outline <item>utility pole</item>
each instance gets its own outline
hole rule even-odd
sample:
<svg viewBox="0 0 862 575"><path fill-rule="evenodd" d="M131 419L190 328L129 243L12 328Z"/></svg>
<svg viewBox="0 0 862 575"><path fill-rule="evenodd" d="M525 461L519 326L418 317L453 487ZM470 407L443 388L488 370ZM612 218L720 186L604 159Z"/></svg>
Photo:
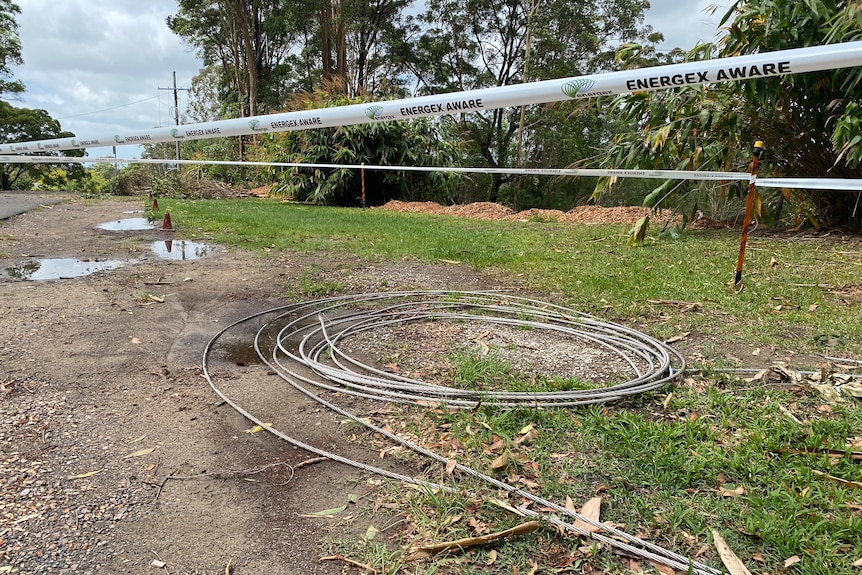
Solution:
<svg viewBox="0 0 862 575"><path fill-rule="evenodd" d="M167 88L159 87L158 90L173 90L174 104L173 110L174 112L175 125L179 126L180 122L179 118L178 97L178 90L192 91L188 88L177 88L176 71L173 71L173 88ZM180 142L178 138L175 143L176 145L176 160L180 160Z"/></svg>

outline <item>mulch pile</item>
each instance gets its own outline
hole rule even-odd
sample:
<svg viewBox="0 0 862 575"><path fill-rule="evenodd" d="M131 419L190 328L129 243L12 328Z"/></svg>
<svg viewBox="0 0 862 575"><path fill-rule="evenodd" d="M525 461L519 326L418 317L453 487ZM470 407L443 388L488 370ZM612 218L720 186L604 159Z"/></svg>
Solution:
<svg viewBox="0 0 862 575"><path fill-rule="evenodd" d="M678 220L680 216L669 210L661 210L656 213L650 208L631 206L605 207L592 205L576 207L567 212L557 210L531 209L516 213L508 207L489 202L479 202L463 205L443 206L434 202L407 202L393 200L384 205L381 210L454 216L474 219L518 221L524 222L535 221L580 224L621 224L632 225L645 216L650 216L652 224L663 224L669 220Z"/></svg>

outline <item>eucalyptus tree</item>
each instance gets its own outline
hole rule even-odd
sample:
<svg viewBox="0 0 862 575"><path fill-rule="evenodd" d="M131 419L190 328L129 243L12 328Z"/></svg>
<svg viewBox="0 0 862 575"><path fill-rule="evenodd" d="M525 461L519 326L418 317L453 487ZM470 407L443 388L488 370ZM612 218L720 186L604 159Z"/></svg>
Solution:
<svg viewBox="0 0 862 575"><path fill-rule="evenodd" d="M405 70L399 57L398 50L405 42L408 24L404 12L411 5L411 0L349 0L346 5L349 19L345 30L347 46L349 93L355 95L362 93L378 96L387 96L401 91L404 83L403 73Z"/></svg>
<svg viewBox="0 0 862 575"><path fill-rule="evenodd" d="M16 17L20 12L20 7L10 0L0 0L0 97L14 96L25 91L24 84L19 80L12 79L11 66L22 64L21 47Z"/></svg>
<svg viewBox="0 0 862 575"><path fill-rule="evenodd" d="M645 0L616 0L573 2L562 0L430 0L426 11L416 19L421 30L413 44L412 71L416 76L420 94L516 84L527 81L582 75L613 68L613 51L621 43L644 38L649 31L643 24L643 14L650 4ZM506 108L462 115L456 119L465 138L472 144L473 158L491 167L511 166L516 150L515 139L520 123L520 109ZM530 160L539 160L537 149L555 152L552 159L545 153L543 161L571 163L572 158L552 142L538 142L546 137L559 141L559 132L575 135L584 128L582 114L574 114L577 103L531 107L524 125L524 140L529 142ZM502 188L510 178L494 173L488 183L487 199L498 202ZM532 55L528 63L526 56L529 39ZM589 130L596 126L594 118L588 118Z"/></svg>
<svg viewBox="0 0 862 575"><path fill-rule="evenodd" d="M277 109L281 101L285 70L297 45L299 34L296 20L300 17L302 4L288 3L277 0L179 0L177 14L166 19L169 28L197 50L205 65L214 65L219 68L222 81L222 107L227 115L245 117Z"/></svg>

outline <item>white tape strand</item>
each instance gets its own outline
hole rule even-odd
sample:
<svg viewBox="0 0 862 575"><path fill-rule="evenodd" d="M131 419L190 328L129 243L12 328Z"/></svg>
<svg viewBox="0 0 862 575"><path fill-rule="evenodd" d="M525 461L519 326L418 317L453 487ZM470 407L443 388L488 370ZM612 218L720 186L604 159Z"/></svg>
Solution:
<svg viewBox="0 0 862 575"><path fill-rule="evenodd" d="M811 178L773 178L771 179L762 179L758 180L756 185L759 187L774 188L786 188L841 191L862 192L862 179Z"/></svg>
<svg viewBox="0 0 862 575"><path fill-rule="evenodd" d="M862 65L862 41L858 41L702 61L496 87L452 93L312 110L300 111L164 128L80 137L45 140L0 145L0 154L31 153L117 145L133 145L289 131L446 115L634 92L660 90L730 81L738 81L858 66Z"/></svg>
<svg viewBox="0 0 862 575"><path fill-rule="evenodd" d="M184 165L218 165L223 166L340 169L354 169L358 170L469 173L489 173L546 176L581 177L606 177L706 181L752 181L750 173L670 170L543 168L538 169L524 168L454 167L313 163L198 160L143 159L139 158L28 156L0 156L0 163L32 163L47 164L70 163L90 164L107 163ZM774 188L786 188L862 192L862 179L808 178L762 178L754 180L757 187Z"/></svg>
<svg viewBox="0 0 862 575"><path fill-rule="evenodd" d="M546 176L591 177L623 177L657 179L703 180L748 180L749 174L733 172L707 172L676 170L585 169L563 168L541 168L537 169L523 168L463 167L407 166L317 163L193 160L138 159L116 159L111 157L95 158L80 158L36 156L0 156L0 163L116 163L139 164L217 165L224 166L336 169L362 169L380 171L403 171L504 174Z"/></svg>

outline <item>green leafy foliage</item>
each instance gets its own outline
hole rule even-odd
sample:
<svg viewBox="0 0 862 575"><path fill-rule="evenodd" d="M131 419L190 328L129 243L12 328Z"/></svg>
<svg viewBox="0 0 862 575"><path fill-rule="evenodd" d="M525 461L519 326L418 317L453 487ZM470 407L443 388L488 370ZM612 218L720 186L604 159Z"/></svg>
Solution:
<svg viewBox="0 0 862 575"><path fill-rule="evenodd" d="M62 131L59 122L51 117L45 110L39 109L17 108L4 101L0 101L0 143L4 143L39 140L75 136L70 132ZM69 179L79 179L84 177L84 169L78 164L57 163L59 164L5 164L0 167L0 188L5 190L23 186L28 188L35 181L57 169L63 170ZM61 156L80 157L84 156L84 150L73 150L62 152L42 152L37 155L43 156Z"/></svg>
<svg viewBox="0 0 862 575"><path fill-rule="evenodd" d="M450 166L457 165L459 156L459 142L451 131L451 124L443 120L421 118L403 122L375 122L367 124L281 133L263 141L255 153L272 161L323 164L344 164ZM276 178L278 183L272 192L300 201L320 204L354 206L361 205L363 196L362 173L354 168L289 168L272 170L270 176ZM456 174L436 172L408 172L365 170L365 204L380 205L391 199L431 200L449 204L454 184L460 179ZM295 101L307 108L355 104L364 100L335 97L320 92L303 96Z"/></svg>
<svg viewBox="0 0 862 575"><path fill-rule="evenodd" d="M764 140L767 149L760 174L779 176L832 177L859 178L862 174L862 137L858 137L862 111L856 100L862 79L859 68L800 74L621 96L603 104L608 112L618 115L623 123L638 127L635 132L617 134L605 155L604 164L617 167L743 171L751 158L750 148L755 140ZM857 2L826 0L799 2L792 0L758 0L733 3L722 21L725 32L717 45L701 44L686 54L687 61L742 55L853 40L862 37L862 20ZM857 225L862 221L862 213L851 222L851 195L815 191L807 195L818 210L818 222ZM674 192L680 197L695 190L690 184L667 182L650 194L645 203L651 205ZM623 65L641 65L636 59L637 50L628 50L619 53ZM724 198L738 191L728 183L712 184ZM611 188L614 182L603 178L595 189L596 198ZM773 198L766 198L766 205L778 205L778 191ZM807 201L794 201L793 209L802 210ZM796 200L792 194L783 192L785 200Z"/></svg>
<svg viewBox="0 0 862 575"><path fill-rule="evenodd" d="M130 196L141 192L144 188L148 187L151 178L152 170L142 165L132 165L122 169L109 180L105 189L108 194L122 196Z"/></svg>
<svg viewBox="0 0 862 575"><path fill-rule="evenodd" d="M21 55L21 45L18 33L18 25L16 19L16 15L20 14L20 7L14 2L10 0L0 0L0 96L9 95L16 95L25 91L24 85L21 81L12 79L12 67L23 63Z"/></svg>
<svg viewBox="0 0 862 575"><path fill-rule="evenodd" d="M649 227L649 223L650 219L649 216L645 216L637 221L633 227L629 232L629 236L627 240L627 245L643 245L646 238Z"/></svg>

